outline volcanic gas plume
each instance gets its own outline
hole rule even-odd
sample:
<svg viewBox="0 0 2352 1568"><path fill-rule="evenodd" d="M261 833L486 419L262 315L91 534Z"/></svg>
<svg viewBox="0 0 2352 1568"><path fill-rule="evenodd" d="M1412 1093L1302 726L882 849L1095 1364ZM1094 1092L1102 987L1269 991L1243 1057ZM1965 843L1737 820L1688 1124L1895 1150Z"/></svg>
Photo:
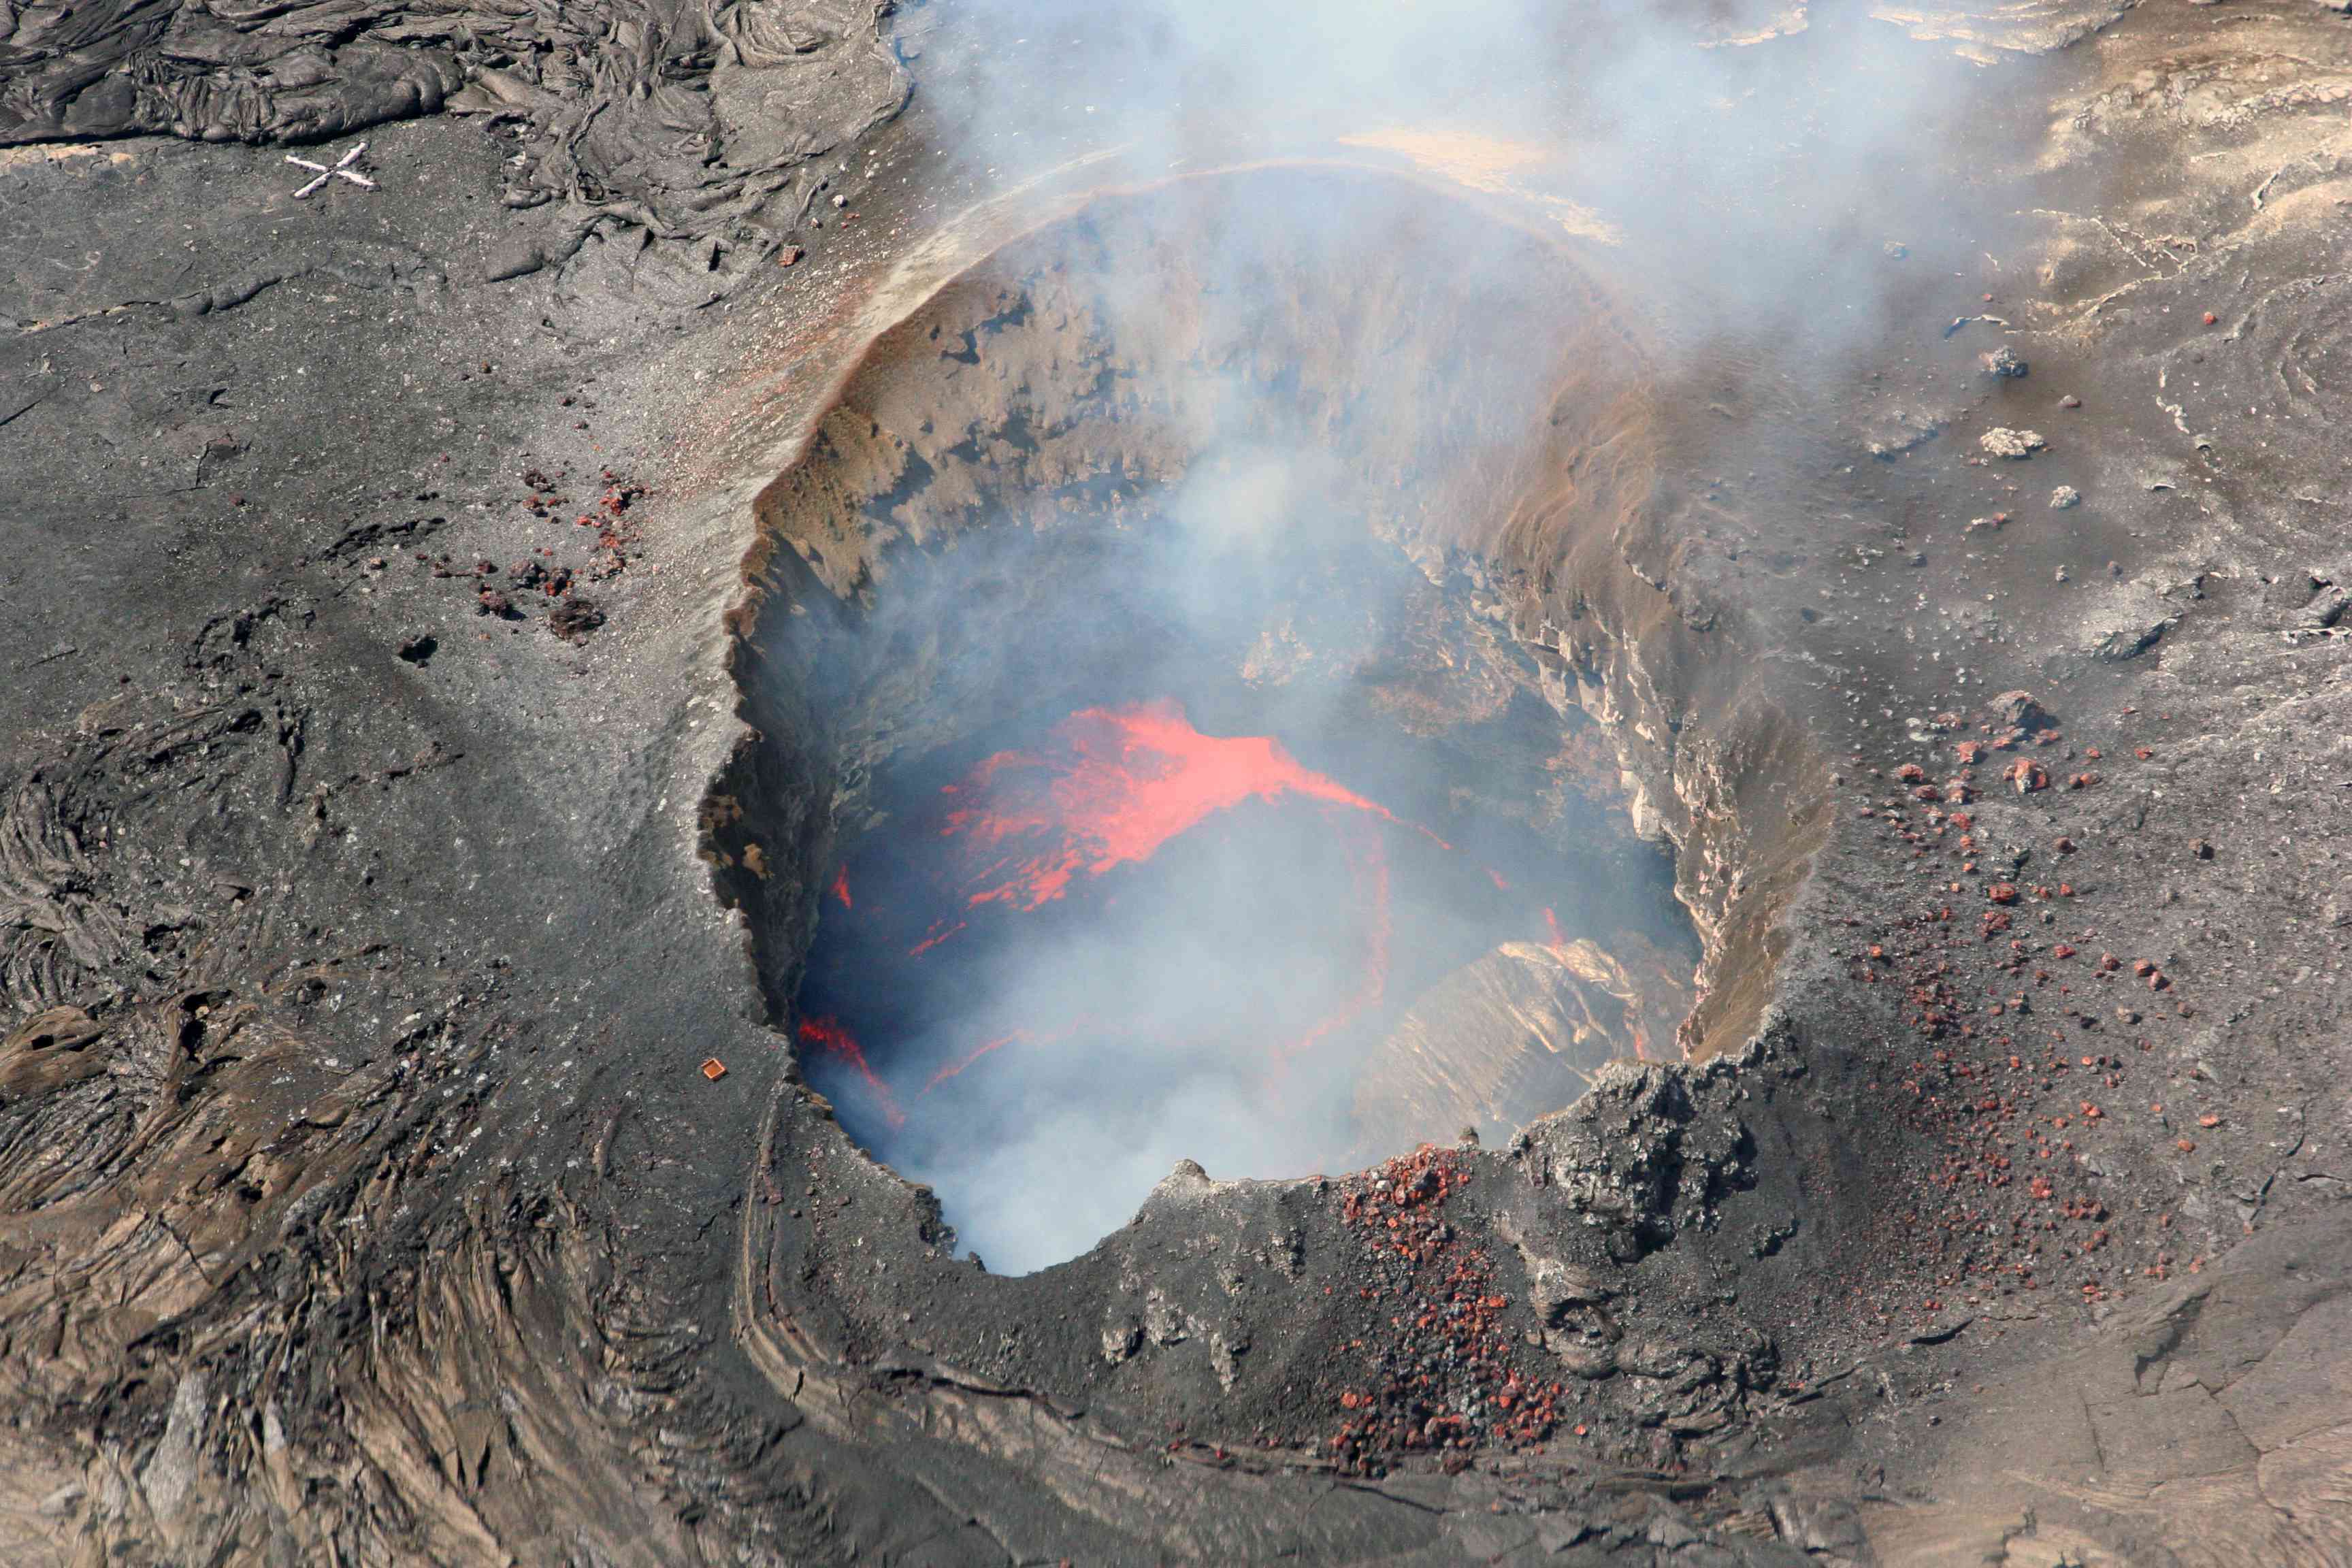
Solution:
<svg viewBox="0 0 2352 1568"><path fill-rule="evenodd" d="M1065 895L1074 877L1094 878L1150 858L1171 839L1249 800L1274 804L1288 797L1326 806L1349 857L1349 885L1365 932L1360 980L1298 1037L1268 1045L1276 1064L1307 1049L1377 1003L1386 987L1390 921L1387 860L1380 837L1344 821L1351 811L1395 825L1392 813L1300 764L1271 736L1207 736L1193 727L1178 703L1162 700L1076 712L1055 729L1049 747L1040 754L998 752L945 794L961 804L948 815L942 835L958 840L972 868L966 877L968 907L1002 902L1024 912Z"/></svg>
<svg viewBox="0 0 2352 1568"><path fill-rule="evenodd" d="M866 1151L935 1191L960 1238L1003 1268L1067 1258L1121 1224L1181 1159L1228 1178L1349 1170L1467 1125L1500 1137L1571 1100L1601 1063L1672 1032L1697 953L1663 855L1605 798L1622 774L1559 670L1534 654L1484 562L1536 451L1591 439L1611 456L1578 470L1577 508L1616 510L1639 467L1638 409L1598 374L1554 416L1562 354L1588 340L1583 287L1530 237L1461 256L1441 289L1425 268L1384 277L1363 258L1452 240L1414 190L1349 178L1267 174L1250 201L1189 185L1089 216L955 290L885 342L806 458L763 502L793 548L792 607L762 624L772 769L821 805L772 830L808 859L796 893L770 883L766 976L798 1032L802 1066Z"/></svg>
<svg viewBox="0 0 2352 1568"><path fill-rule="evenodd" d="M1276 736L1204 733L1175 700L1081 708L1026 744L995 749L908 806L906 829L877 837L837 868L798 1031L816 1079L868 1142L911 1174L937 1182L965 1234L1002 1265L1051 1261L1118 1221L1175 1157L1215 1154L1254 1174L1297 1174L1342 1156L1349 1142L1345 1091L1358 1062L1397 1012L1390 972L1402 910L1409 1002L1440 974L1499 942L1559 937L1557 917L1500 871L1328 773L1306 765ZM1050 1235L972 1217L971 1163L1006 1165L1007 1151L1025 1152L998 1176L1016 1186L1119 1169L1076 1226ZM1146 1082L1168 1099L1129 1097ZM1639 1040L1630 1015L1616 1038Z"/></svg>

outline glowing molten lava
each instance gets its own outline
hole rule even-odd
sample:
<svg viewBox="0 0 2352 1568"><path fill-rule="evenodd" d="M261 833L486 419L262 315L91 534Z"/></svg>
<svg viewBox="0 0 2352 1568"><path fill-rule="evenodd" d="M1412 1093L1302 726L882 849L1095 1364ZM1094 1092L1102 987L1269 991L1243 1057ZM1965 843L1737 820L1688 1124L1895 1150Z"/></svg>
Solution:
<svg viewBox="0 0 2352 1568"><path fill-rule="evenodd" d="M821 1016L804 1016L797 1026L798 1038L826 1055L849 1066L863 1080L888 1124L894 1127L903 1124L905 1118L888 1087L873 1070L855 1037L835 1018Z"/></svg>
<svg viewBox="0 0 2352 1568"><path fill-rule="evenodd" d="M1141 867L1171 842L1242 806L1307 805L1334 834L1347 869L1347 890L1320 902L1346 954L1335 968L1265 975L1281 1006L1247 1015L1140 1010L1136 1017L1080 1011L1021 1018L974 1012L913 1033L919 1044L909 1057L903 1017L877 1036L882 1072L837 1018L820 1012L799 1020L798 1036L850 1095L895 1129L934 1090L980 1092L964 1075L1013 1046L1018 1058L1066 1046L1155 1063L1181 1055L1255 1058L1270 1089L1288 1068L1378 1013L1389 995L1393 924L1390 828L1411 830L1451 857L1461 854L1443 838L1300 763L1273 736L1218 736L1199 731L1177 701L1161 700L1072 712L1033 749L995 752L944 789L935 843L948 854L926 873L927 891L913 902L895 893L887 875L860 870L862 898L853 902L848 865L838 868L827 894L896 954L914 961L967 931L985 952L967 959L961 976L1003 947L1009 921L1034 914L1040 922L1075 913L1063 900L1074 890L1115 903L1120 889L1088 885L1118 870ZM1460 868L1501 897L1485 918L1530 924L1532 912L1499 868L1470 858ZM1298 963L1254 949L1233 955L1227 978L1255 984L1251 962ZM1549 948L1567 955L1591 944L1570 944L1553 909L1541 909ZM1427 906L1429 864L1408 859L1403 867L1423 880L1408 910ZM1294 877L1313 857L1259 865L1259 875ZM1401 952L1416 987L1423 982L1418 934Z"/></svg>
<svg viewBox="0 0 2352 1568"><path fill-rule="evenodd" d="M950 812L942 831L982 858L966 901L973 907L999 901L1027 911L1061 897L1076 876L1097 877L1122 865L1147 860L1165 844L1211 816L1254 798L1271 802L1290 794L1395 822L1389 811L1300 764L1272 737L1214 737L1195 730L1178 703L1164 701L1080 710L1054 729L1055 749L1040 756L1003 751L984 760L965 781L944 792L971 805Z"/></svg>

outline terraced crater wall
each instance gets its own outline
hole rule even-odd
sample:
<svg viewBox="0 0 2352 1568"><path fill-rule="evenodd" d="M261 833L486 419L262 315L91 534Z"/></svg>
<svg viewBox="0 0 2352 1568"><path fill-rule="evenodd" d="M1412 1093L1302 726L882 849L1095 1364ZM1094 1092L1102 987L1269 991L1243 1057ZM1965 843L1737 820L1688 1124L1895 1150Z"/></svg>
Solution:
<svg viewBox="0 0 2352 1568"><path fill-rule="evenodd" d="M1559 238L1503 214L1387 174L1339 167L1284 166L1197 177L1103 196L1002 247L931 292L864 350L794 460L762 491L735 658L746 715L757 732L711 793L705 830L723 895L746 911L771 1002L793 995L838 826L860 808L865 778L894 748L938 739L970 716L942 694L976 686L930 647L907 647L854 715L824 711L793 623L849 615L887 593L901 552L950 550L975 529L1027 531L1042 544L1028 604L987 612L1054 614L1051 562L1142 492L1175 484L1238 431L1312 447L1345 472L1373 528L1431 573L1466 575L1478 614L1503 626L1540 662L1548 695L1604 721L1633 796L1636 828L1675 845L1677 888L1704 942L1700 999L1680 1032L1693 1058L1735 1050L1753 1035L1770 998L1782 917L1822 830L1821 763L1758 687L1745 629L1685 602L1662 516L1675 447L1636 330Z"/></svg>

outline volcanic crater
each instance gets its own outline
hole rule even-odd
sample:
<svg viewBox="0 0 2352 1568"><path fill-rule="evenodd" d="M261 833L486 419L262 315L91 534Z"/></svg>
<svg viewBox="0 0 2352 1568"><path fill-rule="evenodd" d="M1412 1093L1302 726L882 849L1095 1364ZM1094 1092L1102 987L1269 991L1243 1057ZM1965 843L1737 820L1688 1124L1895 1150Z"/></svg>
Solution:
<svg viewBox="0 0 2352 1568"><path fill-rule="evenodd" d="M1637 559L1661 442L1643 357L1612 304L1555 237L1392 175L1317 166L1259 168L1101 195L995 249L881 334L848 373L803 451L765 491L735 668L753 733L710 795L705 830L723 897L745 912L770 1013L857 1143L939 1193L961 1242L1016 1272L1070 1258L1123 1221L1180 1158L1246 1177L1355 1168L1459 1131L1497 1140L1574 1100L1608 1060L1709 1055L1744 1041L1769 969L1777 904L1804 848L1801 813L1753 833L1738 796L1801 771L1727 673L1688 655L1691 619L1623 563Z"/></svg>

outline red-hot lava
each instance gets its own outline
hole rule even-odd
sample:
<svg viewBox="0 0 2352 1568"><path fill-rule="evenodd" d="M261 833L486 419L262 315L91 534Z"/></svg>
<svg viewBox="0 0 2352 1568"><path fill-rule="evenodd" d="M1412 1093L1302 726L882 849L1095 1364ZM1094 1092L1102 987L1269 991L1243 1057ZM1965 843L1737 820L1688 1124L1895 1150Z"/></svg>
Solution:
<svg viewBox="0 0 2352 1568"><path fill-rule="evenodd" d="M1362 947L1357 979L1304 1031L1265 1046L1270 1075L1356 1022L1381 1004L1388 988L1391 920L1389 855L1379 824L1411 828L1444 850L1447 841L1304 765L1273 737L1204 735L1174 700L1081 710L1055 726L1045 747L993 753L943 792L951 805L939 832L955 852L952 911L932 921L906 953L918 959L981 920L1034 911L1064 898L1076 883L1148 861L1164 846L1217 815L1251 803L1297 799L1320 807L1343 841ZM1089 1016L1003 1028L937 1066L913 1094L926 1095L1006 1047L1053 1045L1085 1031L1109 1039L1134 1034L1136 1022ZM903 1124L901 1105L847 1028L822 1015L799 1023L800 1038L855 1073L891 1126ZM855 910L845 864L828 889L845 910ZM1550 946L1567 945L1557 915L1543 909ZM1513 886L1498 869L1478 868L1499 893Z"/></svg>
<svg viewBox="0 0 2352 1568"><path fill-rule="evenodd" d="M1018 1030L989 1040L934 1072L926 1082L922 1092L927 1092L940 1084L959 1075L982 1058L1010 1044L1033 1040L1033 1036L1026 1030Z"/></svg>
<svg viewBox="0 0 2352 1568"><path fill-rule="evenodd" d="M1074 880L1147 860L1164 845L1214 815L1254 799L1271 803L1290 795L1399 825L1392 812L1301 764L1272 736L1208 736L1193 726L1180 704L1165 701L1081 710L1055 728L1053 748L1036 754L1008 751L992 754L945 793L961 804L948 815L942 836L962 839L979 863L969 876L965 903L1030 911L1064 896ZM1386 988L1390 924L1387 861L1377 837L1366 833L1350 848L1353 879L1367 921L1363 977L1337 1007L1294 1040L1273 1048L1277 1063L1307 1050L1378 1004ZM1027 1037L1025 1030L989 1042L934 1076L927 1089L1008 1042ZM929 934L910 951L917 956L964 928L961 921Z"/></svg>
<svg viewBox="0 0 2352 1568"><path fill-rule="evenodd" d="M957 921L952 922L936 922L920 941L908 949L908 957L918 957L967 928L967 921Z"/></svg>
<svg viewBox="0 0 2352 1568"><path fill-rule="evenodd" d="M876 1100L878 1109L892 1127L903 1124L905 1118L887 1085L874 1072L855 1036L832 1017L812 1016L801 1018L797 1026L798 1038L830 1057L847 1064L859 1075Z"/></svg>
<svg viewBox="0 0 2352 1568"><path fill-rule="evenodd" d="M1062 897L1076 876L1093 877L1150 858L1166 843L1213 815L1254 798L1271 802L1290 794L1396 822L1389 811L1298 763L1273 737L1219 737L1202 734L1175 702L1166 701L1083 710L1055 728L1055 751L1039 756L1007 751L986 758L962 784L948 786L946 794L974 804L950 812L942 832L967 839L971 854L990 858L973 874L970 906L1003 901L1024 911Z"/></svg>

